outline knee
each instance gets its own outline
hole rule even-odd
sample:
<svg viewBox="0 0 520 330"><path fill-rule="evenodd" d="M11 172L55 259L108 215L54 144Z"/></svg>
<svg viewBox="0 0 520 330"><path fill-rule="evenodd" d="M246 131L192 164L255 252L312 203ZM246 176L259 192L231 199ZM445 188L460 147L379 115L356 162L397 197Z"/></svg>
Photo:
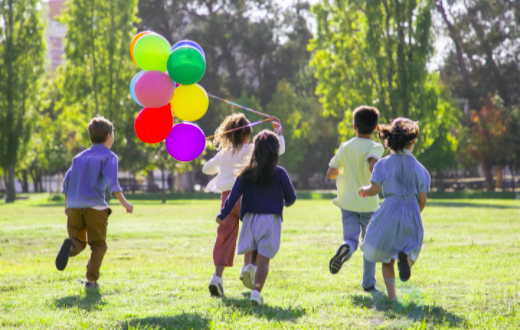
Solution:
<svg viewBox="0 0 520 330"><path fill-rule="evenodd" d="M89 244L91 248L91 250L95 251L106 252L106 251L108 248L105 241L92 241L94 242L89 242Z"/></svg>

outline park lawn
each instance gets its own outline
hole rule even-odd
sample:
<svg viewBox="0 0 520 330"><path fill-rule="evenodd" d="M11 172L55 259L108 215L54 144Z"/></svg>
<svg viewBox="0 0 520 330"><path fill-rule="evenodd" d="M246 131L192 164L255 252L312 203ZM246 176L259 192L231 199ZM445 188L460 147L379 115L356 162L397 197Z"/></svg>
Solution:
<svg viewBox="0 0 520 330"><path fill-rule="evenodd" d="M520 324L520 200L431 200L423 215L425 238L421 255L407 285L399 284L400 303L396 305L387 302L379 265L377 269L377 278L384 294L372 295L361 291L362 255L359 250L336 276L329 274L328 263L341 241L342 233L339 210L327 200L300 200L284 214L281 250L271 264L271 269L263 294L266 305L252 309L248 302L249 292L238 279L241 255L236 258L235 265L224 273L225 299L210 298L207 286L213 270L212 251L216 230L214 219L219 207L219 200L175 200L163 205L158 201L135 201L135 213L128 216L120 205L111 204L114 212L110 218L107 239L109 247L101 271L101 291L86 294L82 284L89 252L71 259L65 272L55 270L54 258L66 234L63 205L48 203L44 195L34 195L29 199L12 205L0 204L0 328L55 329L372 329L458 329L517 329Z"/></svg>

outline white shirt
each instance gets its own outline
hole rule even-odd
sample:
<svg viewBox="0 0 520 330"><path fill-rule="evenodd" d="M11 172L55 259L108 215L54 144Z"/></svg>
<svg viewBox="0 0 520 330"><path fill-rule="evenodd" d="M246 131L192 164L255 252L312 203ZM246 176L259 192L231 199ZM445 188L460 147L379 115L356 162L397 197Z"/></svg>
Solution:
<svg viewBox="0 0 520 330"><path fill-rule="evenodd" d="M247 163L254 150L254 144L243 145L242 148L233 154L233 150L219 151L216 156L207 162L202 169L203 173L207 175L212 175L219 174L209 182L206 188L206 192L214 192L219 193L231 190L235 182L237 175ZM285 142L284 137L280 135L279 137L280 146L279 155L282 155L285 151Z"/></svg>

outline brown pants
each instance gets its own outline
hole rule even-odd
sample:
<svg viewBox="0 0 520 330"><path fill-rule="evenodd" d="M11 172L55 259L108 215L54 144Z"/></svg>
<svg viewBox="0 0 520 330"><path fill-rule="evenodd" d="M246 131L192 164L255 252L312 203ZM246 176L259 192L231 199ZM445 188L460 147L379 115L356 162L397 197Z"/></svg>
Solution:
<svg viewBox="0 0 520 330"><path fill-rule="evenodd" d="M229 216L224 220L223 224L220 224L217 229L217 236L214 247L213 256L215 266L220 265L225 265L228 267L232 267L234 258L237 239L239 232L239 217L241 200L239 200ZM221 206L223 206L231 191L222 192L221 199Z"/></svg>
<svg viewBox="0 0 520 330"><path fill-rule="evenodd" d="M99 272L107 247L106 242L106 237L108 221L108 216L112 213L109 208L101 211L90 208L69 208L67 211L68 220L67 221L67 228L69 236L73 242L71 257L78 255L86 248L87 240L91 250L91 255L86 267L87 269L86 276L89 281L97 281L100 275Z"/></svg>

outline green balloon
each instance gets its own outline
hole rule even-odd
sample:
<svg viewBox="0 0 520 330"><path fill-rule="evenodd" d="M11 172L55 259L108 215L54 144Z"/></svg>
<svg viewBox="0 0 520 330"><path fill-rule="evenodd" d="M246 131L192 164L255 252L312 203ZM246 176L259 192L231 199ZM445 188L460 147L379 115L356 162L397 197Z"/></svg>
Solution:
<svg viewBox="0 0 520 330"><path fill-rule="evenodd" d="M200 51L190 46L185 46L175 49L169 56L167 63L167 69L172 80L182 85L191 85L196 83L203 77L206 67L206 63L204 58Z"/></svg>
<svg viewBox="0 0 520 330"><path fill-rule="evenodd" d="M140 68L147 71L152 71L152 70L164 72L166 71L168 58L171 50L169 42L162 36L155 34L147 34L138 39L134 46L134 56L136 61Z"/></svg>

